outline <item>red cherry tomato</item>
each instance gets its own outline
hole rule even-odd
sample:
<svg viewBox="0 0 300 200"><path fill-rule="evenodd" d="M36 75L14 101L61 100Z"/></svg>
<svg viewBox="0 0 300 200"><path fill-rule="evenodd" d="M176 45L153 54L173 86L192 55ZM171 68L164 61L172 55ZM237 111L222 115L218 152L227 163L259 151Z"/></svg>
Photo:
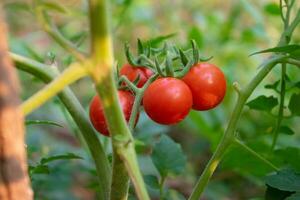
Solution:
<svg viewBox="0 0 300 200"><path fill-rule="evenodd" d="M90 104L90 111L89 113L90 119L95 129L102 134L106 136L110 136L109 131L105 120L104 113L100 97L98 95L94 96ZM127 91L119 90L118 92L119 100L124 116L127 122L129 121L134 101L134 97L131 93Z"/></svg>
<svg viewBox="0 0 300 200"><path fill-rule="evenodd" d="M162 78L158 79L149 85L144 94L143 103L145 111L150 118L154 121L158 123L168 125L177 123L181 121L186 117L190 110L192 106L192 94L188 86L181 80L170 77Z"/></svg>
<svg viewBox="0 0 300 200"><path fill-rule="evenodd" d="M193 98L193 109L198 110L208 110L213 108L217 106L223 99L225 95L226 91L226 80L224 75L222 71L216 66L212 64L208 63L199 63L192 67L188 73L184 76L182 80L188 85L192 92Z"/></svg>
<svg viewBox="0 0 300 200"><path fill-rule="evenodd" d="M138 75L139 76L139 80L137 84L137 87L141 88L146 82L153 74L153 72L149 69L145 67L139 66L141 67L134 67L129 64L124 64L120 70L120 75L124 75L132 82L137 79Z"/></svg>

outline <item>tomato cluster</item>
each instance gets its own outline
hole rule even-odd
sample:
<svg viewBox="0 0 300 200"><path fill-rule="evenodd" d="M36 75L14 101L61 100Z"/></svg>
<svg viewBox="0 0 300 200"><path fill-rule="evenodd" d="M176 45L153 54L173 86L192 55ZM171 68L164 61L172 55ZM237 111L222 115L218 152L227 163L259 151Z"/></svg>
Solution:
<svg viewBox="0 0 300 200"><path fill-rule="evenodd" d="M212 64L208 63L198 63L192 67L186 75L181 79L183 80L168 77L159 79L152 83L146 90L144 96L143 103L145 111L150 118L157 123L169 125L177 123L183 120L189 112L191 108L202 111L211 109L217 106L224 98L226 91L226 82L224 74L219 68Z"/></svg>
<svg viewBox="0 0 300 200"><path fill-rule="evenodd" d="M226 80L222 71L215 65L208 63L199 63L195 65L180 79L172 77L160 77L147 87L144 93L142 104L147 115L154 121L160 124L168 125L175 124L183 120L188 114L191 109L202 111L211 109L217 106L224 98L226 91ZM96 130L106 136L109 136L109 131L105 120L103 108L101 100L98 96L95 96L90 103L90 118L92 123ZM126 63L120 70L120 75L126 76L130 82L137 80L136 86L139 88L143 87L149 78L154 74L153 71L145 67L141 66L136 67ZM120 105L121 105L125 119L129 121L135 97L130 91L123 90L119 90L118 93Z"/></svg>

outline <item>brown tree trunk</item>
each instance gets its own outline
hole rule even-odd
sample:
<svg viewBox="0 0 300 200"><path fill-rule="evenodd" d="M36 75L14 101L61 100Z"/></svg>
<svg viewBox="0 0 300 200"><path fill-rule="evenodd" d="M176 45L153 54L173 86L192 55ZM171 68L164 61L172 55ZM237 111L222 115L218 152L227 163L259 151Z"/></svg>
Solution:
<svg viewBox="0 0 300 200"><path fill-rule="evenodd" d="M3 13L0 6L0 200L28 200L32 199L32 192L27 171L27 162L24 139L23 117L20 108L19 110L18 87L18 82L15 70L9 57L6 36L6 26L5 26Z"/></svg>

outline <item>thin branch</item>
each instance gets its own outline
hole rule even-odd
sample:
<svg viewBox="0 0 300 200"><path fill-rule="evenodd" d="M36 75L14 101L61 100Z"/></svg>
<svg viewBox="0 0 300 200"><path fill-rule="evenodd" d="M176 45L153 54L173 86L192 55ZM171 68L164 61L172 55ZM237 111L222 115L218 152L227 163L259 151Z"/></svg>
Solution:
<svg viewBox="0 0 300 200"><path fill-rule="evenodd" d="M234 82L233 85L234 90L236 91L239 96L241 93L241 87L239 83L238 82Z"/></svg>
<svg viewBox="0 0 300 200"><path fill-rule="evenodd" d="M280 100L278 114L276 124L273 133L273 139L271 147L271 151L273 151L277 142L278 136L279 136L279 132L282 120L283 120L284 102L285 102L286 84L286 63L282 63L281 79L280 94Z"/></svg>
<svg viewBox="0 0 300 200"><path fill-rule="evenodd" d="M204 190L210 179L217 167L224 155L229 146L231 145L234 140L235 133L237 124L241 115L244 106L247 100L254 90L258 85L266 76L273 68L276 64L285 58L285 56L275 56L271 58L266 62L265 62L261 69L257 74L244 89L242 89L239 96L235 107L231 117L229 123L221 140L218 145L216 150L206 166L197 183L193 190L192 194L189 198L189 200L198 200Z"/></svg>
<svg viewBox="0 0 300 200"><path fill-rule="evenodd" d="M139 89L138 87L137 89L137 86L129 80L126 76L122 75L119 80L121 82L123 82L124 81L129 88L135 93L137 93Z"/></svg>
<svg viewBox="0 0 300 200"><path fill-rule="evenodd" d="M134 104L133 105L132 111L128 125L130 130L133 130L136 123L137 115L138 117L139 110L144 93L146 89L158 76L159 75L153 75L153 76L149 78L142 88L137 88L138 90L136 91Z"/></svg>
<svg viewBox="0 0 300 200"><path fill-rule="evenodd" d="M97 134L93 128L87 115L85 111L80 103L74 94L69 87L64 88L57 96L64 105L68 111L78 127L90 151L95 164L99 185L99 193L103 198L101 199L107 199L109 195L110 187L110 181L111 171L109 163L104 150L97 136ZM10 56L14 60L15 64L18 69L28 73L38 78L44 82L44 83L48 83L55 79L60 73L52 66L46 65L27 58L16 54L11 53Z"/></svg>
<svg viewBox="0 0 300 200"><path fill-rule="evenodd" d="M255 151L249 147L241 141L235 137L234 142L256 158L264 163L272 169L276 171L279 171L279 168L277 167L272 163L259 154Z"/></svg>
<svg viewBox="0 0 300 200"><path fill-rule="evenodd" d="M87 75L87 71L80 65L78 64L74 64L69 67L66 70L50 83L43 88L43 89L39 91L28 99L21 105L24 115L27 115L42 105L51 98L70 84Z"/></svg>
<svg viewBox="0 0 300 200"><path fill-rule="evenodd" d="M282 120L283 120L283 115L285 98L286 90L286 63L282 63L281 66L281 78L280 97L280 102L279 106L278 115L275 127L273 133L273 139L271 147L271 151L273 151L276 145L279 134L279 132ZM289 6L289 1L285 0L286 6L287 6L287 10L285 19L284 24L284 31L285 31L289 28L290 22L290 15L292 7L294 2L291 2ZM285 40L285 44L288 44L290 41L291 39L292 38L287 35L286 34Z"/></svg>
<svg viewBox="0 0 300 200"><path fill-rule="evenodd" d="M291 58L287 58L289 59L285 59L287 60L283 62L285 62L293 65L298 67L299 69L300 67L300 60L295 59Z"/></svg>
<svg viewBox="0 0 300 200"><path fill-rule="evenodd" d="M112 143L114 154L114 156L120 156L120 158L114 158L114 168L118 163L118 166L126 167L128 173L133 183L137 195L140 200L148 200L150 199L138 164L132 135L127 125L118 100L117 91L115 83L113 66L114 60L112 40L112 36L109 25L110 25L109 6L109 0L89 0L89 12L91 36L91 65L89 68L90 75L96 85L97 91L103 101L104 114L108 125L109 130L112 136ZM111 200L127 199L127 193L125 189L112 188L111 196ZM127 173L113 175L113 181L119 177L125 178L126 174ZM121 191L123 194L116 194ZM120 171L125 172L125 170Z"/></svg>
<svg viewBox="0 0 300 200"><path fill-rule="evenodd" d="M78 50L77 49L76 45L75 45L64 37L58 29L55 24L51 18L44 9L38 6L35 9L37 18L39 22L42 26L45 32L52 37L53 41L54 40L62 47L74 56L78 61L83 62L85 58L84 54Z"/></svg>
<svg viewBox="0 0 300 200"><path fill-rule="evenodd" d="M280 8L280 15L283 22L285 21L285 18L283 12L283 5L282 1L284 0L279 0Z"/></svg>

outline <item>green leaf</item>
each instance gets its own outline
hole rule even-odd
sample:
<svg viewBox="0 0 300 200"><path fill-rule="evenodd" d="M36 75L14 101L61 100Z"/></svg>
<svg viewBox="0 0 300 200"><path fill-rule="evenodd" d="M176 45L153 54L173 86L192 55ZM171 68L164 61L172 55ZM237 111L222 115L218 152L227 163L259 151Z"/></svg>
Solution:
<svg viewBox="0 0 300 200"><path fill-rule="evenodd" d="M271 48L264 50L252 53L251 55L250 53L250 56L263 53L268 53L272 52L279 53L292 53L298 50L300 50L300 45L295 45L296 44L292 45L288 45L272 48Z"/></svg>
<svg viewBox="0 0 300 200"><path fill-rule="evenodd" d="M164 41L177 35L177 33L171 33L171 34L159 36L151 39L146 42L152 47L154 47L158 45Z"/></svg>
<svg viewBox="0 0 300 200"><path fill-rule="evenodd" d="M300 116L300 105L299 107L300 99L300 93L298 94L297 95L296 93L292 95L290 99L290 101L288 107L292 113L293 115Z"/></svg>
<svg viewBox="0 0 300 200"><path fill-rule="evenodd" d="M178 174L182 173L185 167L186 162L186 158L182 151L181 147L180 145L176 143L167 136L166 135L162 135L159 142L155 144L152 155L151 157L154 164L162 177L166 177L169 173Z"/></svg>
<svg viewBox="0 0 300 200"><path fill-rule="evenodd" d="M269 14L274 15L280 15L281 12L280 9L279 5L273 2L271 3L269 3L264 6L264 10Z"/></svg>
<svg viewBox="0 0 300 200"><path fill-rule="evenodd" d="M49 174L50 172L50 171L47 165L39 165L35 166L31 166L29 167L29 171L30 175L37 174Z"/></svg>
<svg viewBox="0 0 300 200"><path fill-rule="evenodd" d="M83 159L83 158L79 156L72 153L68 153L66 154L65 154L53 156L46 158L42 158L40 162L42 163L40 164L44 164L54 161L59 160L63 160L78 159Z"/></svg>
<svg viewBox="0 0 300 200"><path fill-rule="evenodd" d="M266 179L266 184L274 188L285 191L293 192L300 191L300 174L299 174L294 171L290 169L285 169L280 171L275 174L267 176Z"/></svg>
<svg viewBox="0 0 300 200"><path fill-rule="evenodd" d="M51 125L60 127L64 127L63 126L55 122L47 120L26 120L25 123L26 126L38 124L47 125Z"/></svg>
<svg viewBox="0 0 300 200"><path fill-rule="evenodd" d="M294 193L292 192L284 191L271 187L267 185L267 189L265 195L265 200L286 200L286 197L288 197L292 194Z"/></svg>
<svg viewBox="0 0 300 200"><path fill-rule="evenodd" d="M290 53L290 57L295 59L300 60L300 49L299 49L297 50L296 50Z"/></svg>
<svg viewBox="0 0 300 200"><path fill-rule="evenodd" d="M294 87L295 87L300 89L300 81L296 83L295 82Z"/></svg>
<svg viewBox="0 0 300 200"><path fill-rule="evenodd" d="M280 133L283 133L289 135L293 135L294 133L294 131L292 129L287 126L281 126L279 130Z"/></svg>
<svg viewBox="0 0 300 200"><path fill-rule="evenodd" d="M40 6L41 6L46 10L53 11L61 13L65 13L64 14L68 12L68 11L65 7L60 4L53 2L48 1L46 2L42 2Z"/></svg>
<svg viewBox="0 0 300 200"><path fill-rule="evenodd" d="M264 86L266 89L271 89L275 91L279 90L278 89L278 86L280 82L280 80L278 80L272 84L268 84Z"/></svg>
<svg viewBox="0 0 300 200"><path fill-rule="evenodd" d="M191 40L195 40L198 46L199 47L203 46L203 35L199 28L195 26L194 26L189 30L188 35L188 39Z"/></svg>
<svg viewBox="0 0 300 200"><path fill-rule="evenodd" d="M18 10L27 11L31 11L31 8L29 4L28 3L20 2L12 2L10 3L5 3L4 6L5 9L10 9L15 11Z"/></svg>
<svg viewBox="0 0 300 200"><path fill-rule="evenodd" d="M292 194L292 195L285 199L286 200L299 200L300 198L300 192L299 192Z"/></svg>
<svg viewBox="0 0 300 200"><path fill-rule="evenodd" d="M151 187L153 189L159 189L160 185L159 187L159 182L157 177L153 175L146 175L145 177L144 175L144 180L147 186Z"/></svg>
<svg viewBox="0 0 300 200"><path fill-rule="evenodd" d="M300 158L300 148L292 147L289 147L285 148L279 149L275 151L275 154L277 158L282 160L281 162L287 166L287 167L291 167L296 170L300 171L300 163L298 159L294 159L296 158Z"/></svg>
<svg viewBox="0 0 300 200"><path fill-rule="evenodd" d="M246 105L250 107L250 109L265 111L266 111L270 112L278 103L278 99L272 96L268 97L262 95L248 102Z"/></svg>
<svg viewBox="0 0 300 200"><path fill-rule="evenodd" d="M226 153L221 166L224 170L232 170L236 171L241 174L251 174L251 176L262 177L263 177L268 173L272 172L274 170L268 166L252 155L249 152L237 145L234 145L230 147ZM245 144L250 147L253 150L263 156L268 153L268 145L261 141L252 141Z"/></svg>

